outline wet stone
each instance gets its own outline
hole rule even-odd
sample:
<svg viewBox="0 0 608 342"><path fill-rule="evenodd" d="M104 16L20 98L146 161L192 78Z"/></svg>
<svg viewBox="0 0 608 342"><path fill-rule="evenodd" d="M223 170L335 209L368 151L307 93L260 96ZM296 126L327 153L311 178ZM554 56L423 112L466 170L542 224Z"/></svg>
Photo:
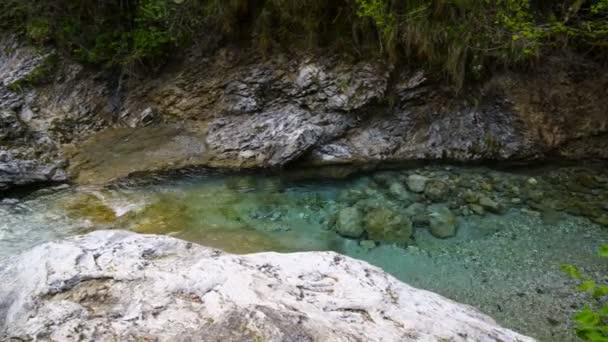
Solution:
<svg viewBox="0 0 608 342"><path fill-rule="evenodd" d="M401 215L392 210L385 208L380 208L370 211L365 218L365 229L368 233L368 237L372 240L378 241L395 242L399 242L408 241L412 234L412 223L408 218Z"/></svg>
<svg viewBox="0 0 608 342"><path fill-rule="evenodd" d="M419 175L410 175L407 179L407 185L409 189L410 190L416 193L420 193L424 192L426 185L429 180L427 177Z"/></svg>
<svg viewBox="0 0 608 342"><path fill-rule="evenodd" d="M338 213L336 221L336 230L340 235L351 238L357 238L363 235L364 231L363 224L363 217L361 211L356 207L350 207L340 210Z"/></svg>
<svg viewBox="0 0 608 342"><path fill-rule="evenodd" d="M427 198L431 199L431 200L436 202L445 200L445 198L448 194L449 190L449 186L445 182L433 180L427 183L424 192Z"/></svg>
<svg viewBox="0 0 608 342"><path fill-rule="evenodd" d="M433 235L438 238L448 238L456 235L457 225L457 219L456 217L449 208L441 206L430 209L431 213L429 214L430 218L430 230Z"/></svg>

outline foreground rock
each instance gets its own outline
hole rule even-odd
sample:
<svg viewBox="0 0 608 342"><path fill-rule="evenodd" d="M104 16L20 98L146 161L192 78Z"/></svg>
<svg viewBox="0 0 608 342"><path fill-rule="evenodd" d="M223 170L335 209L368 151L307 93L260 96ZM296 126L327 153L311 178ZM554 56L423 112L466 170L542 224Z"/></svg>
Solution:
<svg viewBox="0 0 608 342"><path fill-rule="evenodd" d="M285 255L270 253L236 256L167 237L138 235L122 231L99 231L88 235L39 246L19 256L0 262L0 278L6 280L0 284L0 339L72 341L148 340L173 341L402 341L410 340L493 341L533 341L529 338L498 326L489 318L471 308L426 291L416 289L397 281L380 270L365 263L332 253L304 253Z"/></svg>

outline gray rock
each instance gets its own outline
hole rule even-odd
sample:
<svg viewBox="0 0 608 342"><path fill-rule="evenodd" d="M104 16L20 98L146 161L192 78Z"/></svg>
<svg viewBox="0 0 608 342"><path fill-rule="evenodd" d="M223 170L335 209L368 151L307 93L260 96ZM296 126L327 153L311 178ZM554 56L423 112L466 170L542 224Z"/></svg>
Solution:
<svg viewBox="0 0 608 342"><path fill-rule="evenodd" d="M499 203L486 196L481 196L479 199L479 205L485 209L493 213L502 213L504 210L503 206Z"/></svg>
<svg viewBox="0 0 608 342"><path fill-rule="evenodd" d="M449 185L442 181L432 180L426 184L424 193L426 197L436 202L441 201L445 201L449 191Z"/></svg>
<svg viewBox="0 0 608 342"><path fill-rule="evenodd" d="M372 240L364 240L360 242L360 246L368 251L373 249L376 248L376 242Z"/></svg>
<svg viewBox="0 0 608 342"><path fill-rule="evenodd" d="M475 204L469 204L468 206L471 211L476 214L481 216L485 214L485 210L484 209L481 205Z"/></svg>
<svg viewBox="0 0 608 342"><path fill-rule="evenodd" d="M427 208L423 203L415 202L409 206L405 209L404 214L408 216L413 223L419 225L423 225L428 224L429 221L427 213Z"/></svg>
<svg viewBox="0 0 608 342"><path fill-rule="evenodd" d="M358 238L364 233L363 220L363 216L359 209L353 206L353 207L344 208L338 212L336 220L336 230L340 235L351 238Z"/></svg>
<svg viewBox="0 0 608 342"><path fill-rule="evenodd" d="M38 167L28 168L25 164L38 163L40 167L50 166L65 174L58 165L67 158L70 164L78 163L87 152L80 150L82 141L96 141L97 133L111 127L145 128L177 124L186 128L177 142L168 137L166 145L194 146L200 153L187 153L157 162L151 157L141 158L127 167L123 165L120 176L143 172L159 172L191 166L207 166L225 168L261 168L280 167L290 163L301 163L312 168L321 165L351 164L368 166L383 162L407 162L417 160L455 160L459 161L543 159L549 154L571 158L608 158L608 124L606 86L608 71L588 61L575 59L566 63L549 60L532 73L497 72L477 87L472 96L479 99L475 105L453 101L454 94L444 91L445 85L432 80L414 66L398 73L393 66L374 60L356 62L328 52L289 58L282 54L262 56L254 52L230 48L221 49L214 55L202 55L197 48L160 74L120 80L117 87L90 70L63 58L52 82L15 92L10 85L24 79L39 67L51 51L33 48L13 35L2 34L0 38L0 112L14 112L21 122L4 122L0 124L26 130L32 138L15 146L0 146L1 151L10 151L13 157L11 175L19 164L18 176L5 176L4 187L38 181ZM112 182L117 177L102 177L109 167L101 167L97 176L79 177L78 171L68 174L74 181L96 179ZM158 144L142 144L141 155L158 155ZM112 164L116 159L85 160L87 165ZM386 101L389 79L393 84L394 101ZM13 128L0 128L0 138L13 134ZM119 136L108 145L125 146Z"/></svg>
<svg viewBox="0 0 608 342"><path fill-rule="evenodd" d="M0 261L0 279L11 279L0 283L0 340L105 341L131 341L144 340L167 341L355 341L400 341L414 338L420 340L449 340L500 341L526 342L534 340L497 325L492 319L469 306L457 303L433 293L408 286L367 263L329 252L287 254L267 253L237 256L167 237L141 235L117 230L96 232L83 236L39 246L21 255Z"/></svg>
<svg viewBox="0 0 608 342"><path fill-rule="evenodd" d="M378 208L372 210L365 215L365 229L369 238L376 241L397 242L408 242L413 232L412 223L407 217L401 215L395 211L387 208Z"/></svg>
<svg viewBox="0 0 608 342"><path fill-rule="evenodd" d="M430 219L430 230L432 234L436 237L441 238L448 238L456 235L457 227L458 223L456 217L449 208L442 206L435 206L429 211L431 211L429 215Z"/></svg>
<svg viewBox="0 0 608 342"><path fill-rule="evenodd" d="M424 176L414 174L407 177L407 185L409 189L413 192L417 193L421 193L424 192L426 185L429 180L430 179Z"/></svg>
<svg viewBox="0 0 608 342"><path fill-rule="evenodd" d="M407 190L401 182L397 181L394 181L390 183L389 189L389 193L399 200L401 205L407 205L415 200L415 196Z"/></svg>

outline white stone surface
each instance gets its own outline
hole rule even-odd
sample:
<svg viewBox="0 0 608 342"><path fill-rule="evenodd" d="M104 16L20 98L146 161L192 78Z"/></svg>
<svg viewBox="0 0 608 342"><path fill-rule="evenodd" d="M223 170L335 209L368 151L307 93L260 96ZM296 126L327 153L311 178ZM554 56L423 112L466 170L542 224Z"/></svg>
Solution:
<svg viewBox="0 0 608 342"><path fill-rule="evenodd" d="M123 231L99 231L90 234L39 246L21 255L0 261L0 340L15 338L60 341L532 341L532 339L500 327L490 318L468 306L457 303L433 293L408 286L369 264L330 252L318 252L287 254L268 253L236 256L168 237L135 234Z"/></svg>

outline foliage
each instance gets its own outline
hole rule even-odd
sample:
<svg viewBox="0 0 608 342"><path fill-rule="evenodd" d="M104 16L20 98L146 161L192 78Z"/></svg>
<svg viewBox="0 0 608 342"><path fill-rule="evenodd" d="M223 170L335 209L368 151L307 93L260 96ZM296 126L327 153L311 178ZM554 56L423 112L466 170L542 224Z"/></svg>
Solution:
<svg viewBox="0 0 608 342"><path fill-rule="evenodd" d="M468 79L481 77L492 68L532 63L553 50L566 47L591 56L600 61L608 60L608 0L333 0L106 0L102 1L80 0L3 0L0 4L0 28L21 32L33 42L39 44L51 42L76 56L80 61L108 67L131 66L158 67L171 58L177 50L194 44L209 50L223 44L249 42L264 51L280 48L302 48L329 47L359 55L379 53L395 64L413 60L426 62L429 67L447 76L458 86Z"/></svg>
<svg viewBox="0 0 608 342"><path fill-rule="evenodd" d="M560 268L571 278L577 280L579 283L577 290L588 293L590 297L590 302L585 308L574 315L573 319L576 324L575 330L578 336L585 341L600 342L608 342L608 285L603 284L599 284L588 276L584 275L574 265L564 265ZM599 256L604 258L608 258L608 245L604 245L600 247Z"/></svg>

